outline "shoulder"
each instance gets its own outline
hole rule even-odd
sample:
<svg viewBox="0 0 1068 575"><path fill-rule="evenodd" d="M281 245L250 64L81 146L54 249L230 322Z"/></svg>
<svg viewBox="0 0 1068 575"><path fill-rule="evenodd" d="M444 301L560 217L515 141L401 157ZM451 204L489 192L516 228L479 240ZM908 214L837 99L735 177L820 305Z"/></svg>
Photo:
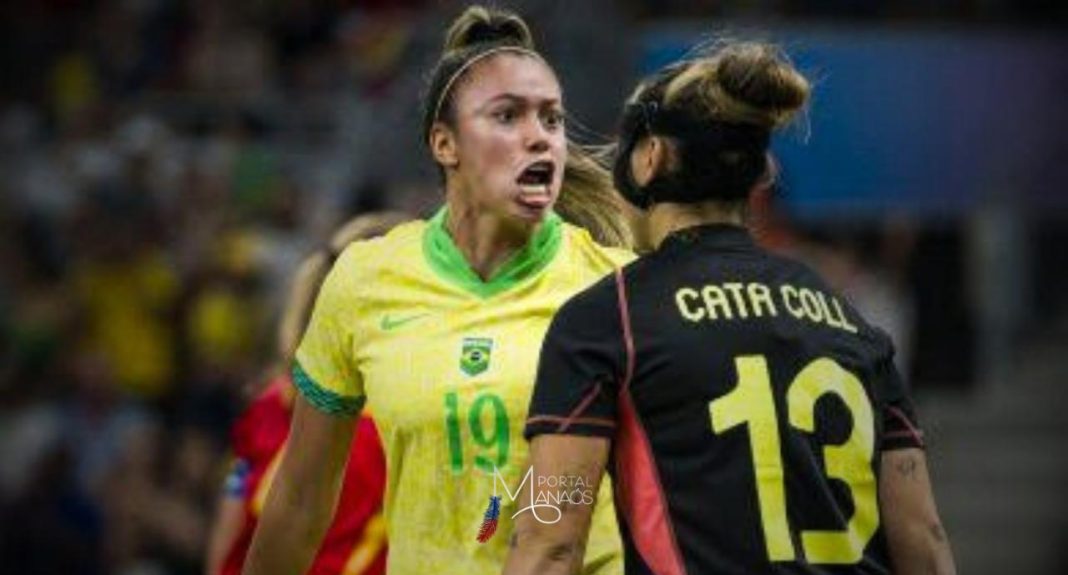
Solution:
<svg viewBox="0 0 1068 575"><path fill-rule="evenodd" d="M621 369L625 364L626 356L624 323L615 278L616 274L611 273L566 301L553 317L544 341L539 362L539 374L547 374L549 379L558 379L562 382L571 381L576 374L597 375L611 374L613 381L622 375Z"/></svg>
<svg viewBox="0 0 1068 575"><path fill-rule="evenodd" d="M828 283L821 274L807 264L789 257L768 253L769 262L780 270L781 274L799 287L808 287L824 293L833 298L834 304L842 307L846 317L857 327L856 336L860 345L880 361L892 358L895 353L893 341L884 330L870 323L843 293Z"/></svg>
<svg viewBox="0 0 1068 575"><path fill-rule="evenodd" d="M416 220L399 225L383 236L352 242L343 250L336 260L322 289L323 293L356 295L362 287L368 287L381 277L383 269L416 265L422 256L422 244L426 221Z"/></svg>
<svg viewBox="0 0 1068 575"><path fill-rule="evenodd" d="M606 273L627 264L635 259L635 254L627 249L605 246L598 243L592 238L587 230L567 223L562 224L565 245L570 257L594 268L601 272Z"/></svg>
<svg viewBox="0 0 1068 575"><path fill-rule="evenodd" d="M584 332L613 331L618 327L619 307L619 297L615 273L608 273L567 300L556 313L553 322L558 328L565 326L571 329L579 329Z"/></svg>
<svg viewBox="0 0 1068 575"><path fill-rule="evenodd" d="M335 269L358 274L361 269L368 270L397 263L397 257L410 257L413 252L418 254L421 247L427 223L421 219L398 225L383 236L352 242L343 250L335 263Z"/></svg>

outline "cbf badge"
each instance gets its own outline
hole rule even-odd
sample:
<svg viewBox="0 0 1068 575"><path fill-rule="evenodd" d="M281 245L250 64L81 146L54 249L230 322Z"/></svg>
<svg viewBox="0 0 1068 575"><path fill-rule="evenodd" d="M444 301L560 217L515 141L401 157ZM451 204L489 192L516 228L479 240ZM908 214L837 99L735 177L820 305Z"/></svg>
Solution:
<svg viewBox="0 0 1068 575"><path fill-rule="evenodd" d="M483 373L488 369L491 357L493 344L493 340L488 338L464 338L460 360L460 368L466 375L473 376Z"/></svg>

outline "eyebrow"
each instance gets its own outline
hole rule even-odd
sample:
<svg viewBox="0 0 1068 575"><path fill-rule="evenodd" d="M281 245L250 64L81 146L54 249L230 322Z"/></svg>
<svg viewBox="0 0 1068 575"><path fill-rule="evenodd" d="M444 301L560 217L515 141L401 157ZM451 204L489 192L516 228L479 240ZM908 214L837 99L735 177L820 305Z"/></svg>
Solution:
<svg viewBox="0 0 1068 575"><path fill-rule="evenodd" d="M541 98L524 96L519 94L511 93L506 92L495 96L484 103L481 108L488 107L497 102L502 101L507 101L525 104L532 102L538 107L546 105L560 105L562 108L562 102L560 98L553 97L549 98Z"/></svg>

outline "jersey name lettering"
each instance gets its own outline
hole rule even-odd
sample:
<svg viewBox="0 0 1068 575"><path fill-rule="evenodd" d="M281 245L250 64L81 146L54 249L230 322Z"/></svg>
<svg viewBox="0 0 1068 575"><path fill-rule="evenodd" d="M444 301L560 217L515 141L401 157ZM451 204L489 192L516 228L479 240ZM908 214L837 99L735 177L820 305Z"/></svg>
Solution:
<svg viewBox="0 0 1068 575"><path fill-rule="evenodd" d="M774 317L784 314L797 320L820 324L857 334L858 329L847 317L841 304L837 298L815 289L787 284L772 287L758 282L726 282L695 287L682 287L675 292L675 302L682 318L686 321L696 323L707 321L739 320Z"/></svg>

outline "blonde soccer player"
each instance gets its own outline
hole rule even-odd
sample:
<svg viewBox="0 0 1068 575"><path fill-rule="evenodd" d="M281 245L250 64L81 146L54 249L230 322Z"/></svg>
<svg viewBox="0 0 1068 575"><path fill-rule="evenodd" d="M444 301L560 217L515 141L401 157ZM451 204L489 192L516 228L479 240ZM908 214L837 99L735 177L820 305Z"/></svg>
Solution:
<svg viewBox="0 0 1068 575"><path fill-rule="evenodd" d="M625 244L626 228L608 173L567 145L561 88L553 70L534 48L527 25L514 14L471 7L454 22L447 35L445 52L431 75L424 108L423 137L442 176L445 203L433 218L401 226L380 239L354 244L341 255L324 284L292 370L301 395L296 399L290 442L264 512L244 572L249 575L304 573L330 517L353 428L351 419L367 405L374 414L386 454L387 484L385 511L390 549L387 571L392 574L457 573L475 575L498 572L504 560L517 507L508 494L522 484L529 457L522 436L540 344L553 314L569 297L632 258L627 250L602 247L586 230L561 220L554 207L607 240ZM620 573L620 543L609 493L601 493L587 547L585 573Z"/></svg>

